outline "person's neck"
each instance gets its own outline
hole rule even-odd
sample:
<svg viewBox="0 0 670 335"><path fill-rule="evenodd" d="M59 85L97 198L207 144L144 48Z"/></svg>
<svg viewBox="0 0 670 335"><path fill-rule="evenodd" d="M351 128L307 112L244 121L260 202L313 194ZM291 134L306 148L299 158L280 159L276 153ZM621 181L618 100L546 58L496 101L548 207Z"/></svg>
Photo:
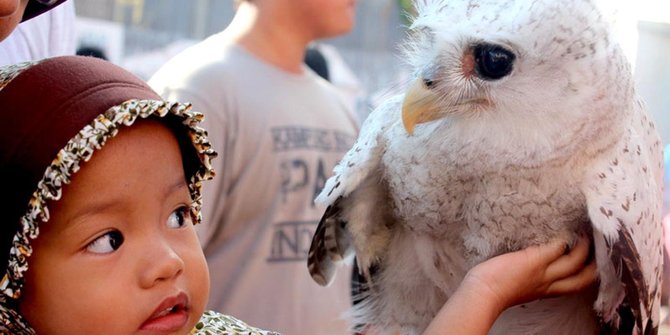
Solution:
<svg viewBox="0 0 670 335"><path fill-rule="evenodd" d="M286 23L287 18L283 15L270 15L265 12L275 13L272 11L260 11L253 5L247 2L243 2L238 9L236 14L229 26L224 31L229 39L261 59L288 72L299 74L303 72L303 66L305 48L312 41L306 34L295 28L295 24Z"/></svg>

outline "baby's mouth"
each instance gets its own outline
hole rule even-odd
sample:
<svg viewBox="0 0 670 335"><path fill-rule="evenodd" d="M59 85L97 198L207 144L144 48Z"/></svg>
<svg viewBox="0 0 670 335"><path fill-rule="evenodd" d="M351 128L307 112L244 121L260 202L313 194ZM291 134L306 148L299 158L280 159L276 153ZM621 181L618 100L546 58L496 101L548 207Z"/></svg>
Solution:
<svg viewBox="0 0 670 335"><path fill-rule="evenodd" d="M175 305L175 306L168 308L161 312L155 316L154 316L150 319L154 319L162 317L167 315L176 313L181 310L184 309L185 311L185 306L179 305Z"/></svg>
<svg viewBox="0 0 670 335"><path fill-rule="evenodd" d="M189 317L188 297L183 292L175 296L167 298L161 302L148 319L140 326L140 330L164 332L173 332L185 327Z"/></svg>

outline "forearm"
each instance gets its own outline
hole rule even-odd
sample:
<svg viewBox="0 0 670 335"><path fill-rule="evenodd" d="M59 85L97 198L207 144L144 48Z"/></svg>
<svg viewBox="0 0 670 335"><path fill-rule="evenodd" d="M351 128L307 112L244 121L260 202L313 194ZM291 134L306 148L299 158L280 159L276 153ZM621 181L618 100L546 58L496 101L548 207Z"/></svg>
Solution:
<svg viewBox="0 0 670 335"><path fill-rule="evenodd" d="M424 333L424 335L448 335L453 334L472 335L487 334L495 321L504 309L496 305L497 298L493 296L493 292L483 289L474 283L463 282L461 286L441 309L436 317L431 323Z"/></svg>

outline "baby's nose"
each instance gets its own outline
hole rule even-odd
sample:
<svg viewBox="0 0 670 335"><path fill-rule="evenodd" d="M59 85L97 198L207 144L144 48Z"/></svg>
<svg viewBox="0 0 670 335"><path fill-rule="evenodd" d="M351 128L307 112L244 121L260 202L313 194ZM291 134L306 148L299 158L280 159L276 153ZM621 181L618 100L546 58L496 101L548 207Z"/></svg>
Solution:
<svg viewBox="0 0 670 335"><path fill-rule="evenodd" d="M148 288L153 286L160 282L167 281L177 277L184 271L184 261L173 247L165 241L160 243L156 243L151 246L150 250L145 256L145 267L142 271L141 284L143 288Z"/></svg>

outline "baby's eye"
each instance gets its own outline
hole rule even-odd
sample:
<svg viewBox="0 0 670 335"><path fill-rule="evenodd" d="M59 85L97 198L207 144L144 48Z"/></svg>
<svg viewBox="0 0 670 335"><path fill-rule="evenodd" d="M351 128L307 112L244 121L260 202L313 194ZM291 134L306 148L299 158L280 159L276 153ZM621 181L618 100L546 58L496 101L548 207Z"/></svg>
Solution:
<svg viewBox="0 0 670 335"><path fill-rule="evenodd" d="M189 207L183 206L172 212L168 219L167 224L168 228L180 228L185 226L188 224L192 224L192 220Z"/></svg>
<svg viewBox="0 0 670 335"><path fill-rule="evenodd" d="M112 230L99 237L87 245L86 249L91 252L99 254L107 254L113 252L119 248L124 242L124 238L121 232L117 230Z"/></svg>

